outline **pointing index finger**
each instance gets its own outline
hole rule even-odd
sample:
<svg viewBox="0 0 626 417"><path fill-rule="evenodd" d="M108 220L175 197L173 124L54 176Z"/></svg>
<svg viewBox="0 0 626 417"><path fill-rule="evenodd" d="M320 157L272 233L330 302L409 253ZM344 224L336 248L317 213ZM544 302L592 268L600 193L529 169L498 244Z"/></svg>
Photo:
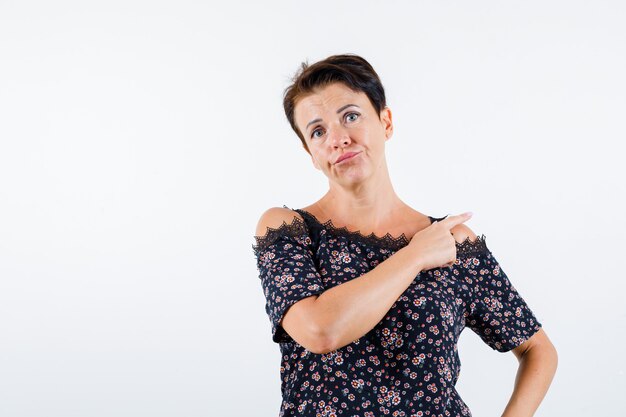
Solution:
<svg viewBox="0 0 626 417"><path fill-rule="evenodd" d="M466 212L459 215L448 216L443 220L439 223L444 223L447 228L450 229L457 225L462 223L468 220L472 217L473 213L471 212Z"/></svg>

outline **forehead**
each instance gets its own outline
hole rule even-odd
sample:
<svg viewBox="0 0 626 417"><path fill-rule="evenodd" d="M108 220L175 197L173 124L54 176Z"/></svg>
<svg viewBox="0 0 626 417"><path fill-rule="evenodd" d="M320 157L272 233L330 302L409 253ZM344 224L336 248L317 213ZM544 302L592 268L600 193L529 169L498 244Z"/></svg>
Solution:
<svg viewBox="0 0 626 417"><path fill-rule="evenodd" d="M366 94L360 91L354 91L342 83L334 83L318 89L300 99L295 106L294 113L296 121L299 125L304 126L310 120L316 118L324 118L327 112L333 114L341 107L347 104L355 104L362 108L373 108Z"/></svg>

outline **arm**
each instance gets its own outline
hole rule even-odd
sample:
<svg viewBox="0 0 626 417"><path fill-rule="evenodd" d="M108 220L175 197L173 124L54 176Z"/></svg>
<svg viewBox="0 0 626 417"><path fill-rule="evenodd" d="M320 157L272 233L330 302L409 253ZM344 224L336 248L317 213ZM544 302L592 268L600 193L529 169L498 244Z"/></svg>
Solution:
<svg viewBox="0 0 626 417"><path fill-rule="evenodd" d="M519 366L512 395L501 417L532 417L543 399L552 381L556 371L558 362L557 352L544 330L540 329L537 333L521 345L512 350L519 362Z"/></svg>
<svg viewBox="0 0 626 417"><path fill-rule="evenodd" d="M279 323L288 335L302 346L317 354L326 353L340 348L363 336L377 325L422 269L419 257L414 246L410 245L399 250L371 270L357 278L323 291L322 293L303 298L289 306ZM270 229L278 229L281 224L289 224L297 218L302 222L302 216L286 208L275 207L268 210L262 215L257 226L256 237L265 236ZM301 257L302 253L298 252L298 258L291 254L292 259L288 259L289 273L293 273L295 267L306 268L306 274L313 274L311 261ZM280 296L282 302L291 290ZM298 262L305 265L297 266Z"/></svg>
<svg viewBox="0 0 626 417"><path fill-rule="evenodd" d="M317 325L326 343L323 353L338 349L358 339L374 328L385 316L393 305L408 287L422 269L417 254L413 253L411 246L406 246L397 251L373 269L359 277L324 291L315 302L315 314ZM284 322L288 325L286 317Z"/></svg>
<svg viewBox="0 0 626 417"><path fill-rule="evenodd" d="M518 358L519 366L515 381L514 391L501 417L532 417L543 399L550 385L556 371L558 359L556 350L542 327L522 344L510 350ZM456 229L460 232L460 237L467 236L474 240L476 236L466 225L458 225Z"/></svg>
<svg viewBox="0 0 626 417"><path fill-rule="evenodd" d="M327 342L324 352L330 351L341 348L358 339L374 328L385 316L394 304L413 281L418 273L425 269L421 255L412 244L400 249L373 269L359 277L332 288L320 294L316 301L316 315L320 332L324 334ZM465 224L456 224L450 230L456 241L462 243L468 236L475 241L476 236ZM455 222L465 221L456 218Z"/></svg>
<svg viewBox="0 0 626 417"><path fill-rule="evenodd" d="M288 266L290 278L297 269L299 275L294 283L270 276L263 282L279 285L280 289L268 288L266 293L275 305L267 308L280 311L291 296L291 301L276 326L281 326L292 339L314 353L327 353L347 345L365 335L380 322L422 269L428 269L450 257L446 250L450 243L450 228L468 219L464 216L454 216L443 221L441 225L429 230L421 239L413 239L409 245L402 248L372 269L359 277L319 293L293 301L295 292L302 291L302 285L298 282L306 277L307 285L321 285L321 278L313 265L309 249L301 247L290 254L282 254L275 260L269 257L265 261L272 267L285 267L272 264L278 262ZM272 208L264 213L257 226L257 238L270 229L276 229L302 217L287 208ZM269 274L282 274L277 269ZM294 250L296 243L288 246ZM457 240L462 237L454 233Z"/></svg>

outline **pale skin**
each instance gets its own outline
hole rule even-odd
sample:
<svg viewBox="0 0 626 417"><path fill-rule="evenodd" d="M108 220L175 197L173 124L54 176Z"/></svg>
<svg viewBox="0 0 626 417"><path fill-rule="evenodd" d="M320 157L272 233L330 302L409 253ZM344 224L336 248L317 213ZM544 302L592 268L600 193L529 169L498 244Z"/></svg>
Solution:
<svg viewBox="0 0 626 417"><path fill-rule="evenodd" d="M305 209L321 220L331 219L336 226L344 226L349 230L358 230L365 235L373 233L377 236L383 236L388 233L395 237L404 233L408 239L431 224L428 217L405 204L395 193L389 176L385 154L385 144L393 135L392 111L387 107L378 114L365 94L353 91L343 84L334 83L313 92L295 104L295 122L305 138L314 167L323 172L329 181L329 190L320 200ZM556 371L558 359L556 350L542 327L533 336L511 351L518 360L519 365L511 397L501 417L532 417L547 392ZM457 243L468 238L473 241L478 237L466 224L458 224L449 229ZM338 164L337 157L348 152L358 152L357 155ZM259 227L256 235L263 236L266 227Z"/></svg>

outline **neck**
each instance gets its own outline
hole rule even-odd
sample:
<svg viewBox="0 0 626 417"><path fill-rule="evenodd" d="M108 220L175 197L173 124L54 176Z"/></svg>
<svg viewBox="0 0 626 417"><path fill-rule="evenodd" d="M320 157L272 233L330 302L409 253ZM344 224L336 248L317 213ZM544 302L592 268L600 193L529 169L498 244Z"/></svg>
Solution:
<svg viewBox="0 0 626 417"><path fill-rule="evenodd" d="M325 218L331 220L349 228L373 230L384 229L397 212L407 207L405 203L400 200L392 186L386 166L376 171L380 174L366 180L350 186L329 182L329 190L320 200L317 205L324 214Z"/></svg>

